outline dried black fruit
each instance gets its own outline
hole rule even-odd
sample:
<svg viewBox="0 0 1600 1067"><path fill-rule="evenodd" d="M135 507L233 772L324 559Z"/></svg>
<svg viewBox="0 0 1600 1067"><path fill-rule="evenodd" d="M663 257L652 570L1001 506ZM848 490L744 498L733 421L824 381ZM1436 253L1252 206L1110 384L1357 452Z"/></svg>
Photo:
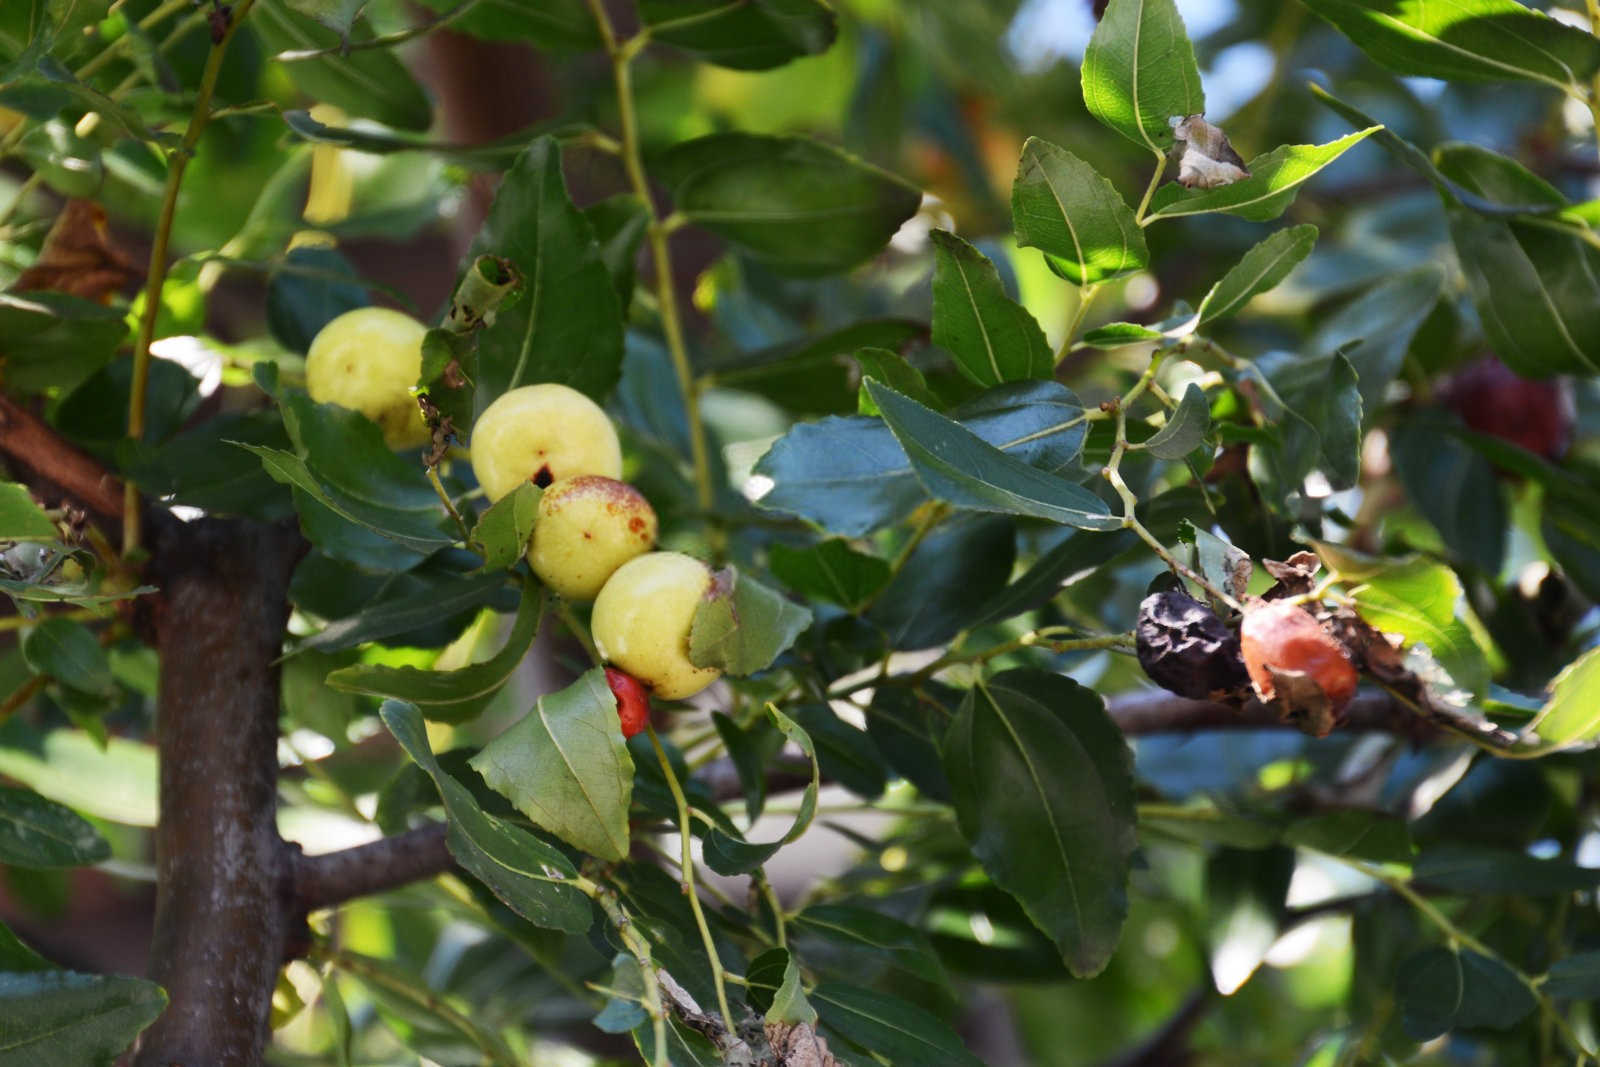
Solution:
<svg viewBox="0 0 1600 1067"><path fill-rule="evenodd" d="M1192 699L1211 699L1237 692L1249 684L1237 637L1210 608L1180 591L1170 590L1150 595L1142 601L1136 631L1137 656L1142 667L1151 679L1167 690Z"/></svg>

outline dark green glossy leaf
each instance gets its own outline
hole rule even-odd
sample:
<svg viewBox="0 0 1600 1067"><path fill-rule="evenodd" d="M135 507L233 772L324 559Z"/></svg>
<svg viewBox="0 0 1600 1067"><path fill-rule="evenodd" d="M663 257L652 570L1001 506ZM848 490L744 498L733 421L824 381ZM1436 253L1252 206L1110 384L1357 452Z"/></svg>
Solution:
<svg viewBox="0 0 1600 1067"><path fill-rule="evenodd" d="M1053 355L1037 322L1026 309L1006 295L994 265L972 245L948 231L934 230L930 235L936 251L933 297L932 338L955 356L958 368L980 386L993 386L1009 381L1049 377L1053 369Z"/></svg>
<svg viewBox="0 0 1600 1067"><path fill-rule="evenodd" d="M890 565L881 558L856 551L845 540L833 539L802 549L775 543L770 550L769 564L773 574L788 587L807 596L836 604L852 611L859 610L872 600L891 577Z"/></svg>
<svg viewBox="0 0 1600 1067"><path fill-rule="evenodd" d="M294 514L291 492L270 477L257 457L232 445L247 443L281 450L292 446L280 419L274 411L244 413L224 412L180 433L153 449L122 449L126 471L145 493L173 504L201 508L214 515L236 514L272 521Z"/></svg>
<svg viewBox="0 0 1600 1067"><path fill-rule="evenodd" d="M1110 0L1085 51L1082 69L1082 91L1087 110L1105 125L1158 155L1173 145L1173 132L1168 120L1205 113L1205 99L1197 64L1182 19L1173 0Z"/></svg>
<svg viewBox="0 0 1600 1067"><path fill-rule="evenodd" d="M909 976L937 985L946 981L943 967L925 934L917 928L872 907L855 904L814 904L790 920L793 936L817 938L826 943L827 949L840 957L842 968L854 961L866 969L878 968L887 964Z"/></svg>
<svg viewBox="0 0 1600 1067"><path fill-rule="evenodd" d="M772 479L775 485L759 502L764 507L797 514L841 535L859 536L906 516L928 497L894 435L879 418L833 417L794 426L756 465L755 472ZM1056 472L1072 465L1081 447L1086 425L1081 404L1072 392L1054 382L1026 382L993 389L951 410L949 415L982 440L1034 466Z"/></svg>
<svg viewBox="0 0 1600 1067"><path fill-rule="evenodd" d="M1348 856L1380 863L1409 863L1416 851L1404 820L1383 813L1357 809L1327 812L1298 819L1286 828L1283 838L1287 843L1314 849L1334 856Z"/></svg>
<svg viewBox="0 0 1600 1067"><path fill-rule="evenodd" d="M848 269L877 253L902 224L916 212L922 195L913 185L833 147L803 138L721 133L681 143L664 155L654 169L671 190L676 211L693 223L712 230L757 259L783 270L801 274L828 274Z"/></svg>
<svg viewBox="0 0 1600 1067"><path fill-rule="evenodd" d="M777 992L782 986L792 962L790 954L786 949L774 948L766 951L752 959L746 974L747 983L746 994L751 1006L763 1014L770 1009Z"/></svg>
<svg viewBox="0 0 1600 1067"><path fill-rule="evenodd" d="M745 676L765 670L812 624L811 610L791 602L779 592L731 566L716 573L711 586L696 608L689 634L689 660L698 667L715 667L735 676Z"/></svg>
<svg viewBox="0 0 1600 1067"><path fill-rule="evenodd" d="M960 424L874 381L867 386L929 495L963 509L1039 518L1085 529L1108 530L1121 528L1121 520L1111 516L1107 505L1100 498L1072 482L1034 467L991 445Z"/></svg>
<svg viewBox="0 0 1600 1067"><path fill-rule="evenodd" d="M760 815L766 800L766 762L781 749L784 743L784 736L764 718L758 719L746 727L742 727L722 711L713 711L712 718L717 732L735 768L745 800L747 817L752 821Z"/></svg>
<svg viewBox="0 0 1600 1067"><path fill-rule="evenodd" d="M105 650L93 633L80 623L66 618L50 618L26 631L20 644L23 657L33 672L50 676L63 685L87 694L104 695L115 691L115 682Z"/></svg>
<svg viewBox="0 0 1600 1067"><path fill-rule="evenodd" d="M577 871L563 853L530 834L483 811L463 784L443 771L429 746L423 718L415 707L393 700L385 702L379 715L407 753L432 778L439 789L450 824L448 843L452 855L512 910L535 925L575 933L585 932L593 922L590 903L579 890L562 880L575 878Z"/></svg>
<svg viewBox="0 0 1600 1067"><path fill-rule="evenodd" d="M1065 537L1032 564L1029 569L999 592L984 605L975 622L981 624L997 622L1040 606L1054 598L1073 577L1087 573L1120 555L1135 543L1135 535L1126 531L1105 534L1090 531L1064 530Z"/></svg>
<svg viewBox="0 0 1600 1067"><path fill-rule="evenodd" d="M817 0L748 0L734 4L724 0L641 0L640 19L650 30L652 39L679 47L712 64L742 70L766 70L803 56L822 53L830 47L836 35L835 15L828 5Z"/></svg>
<svg viewBox="0 0 1600 1067"><path fill-rule="evenodd" d="M704 843L705 864L715 873L726 876L747 873L757 868L785 845L796 840L809 829L814 815L820 776L817 753L810 737L801 726L769 704L767 711L778 731L805 754L811 765L811 779L802 794L794 820L783 836L772 842L753 843L736 838L719 829L712 829L706 835Z"/></svg>
<svg viewBox="0 0 1600 1067"><path fill-rule="evenodd" d="M856 1044L886 1058L897 1067L925 1067L936 1064L942 1067L981 1067L982 1062L965 1049L959 1037L946 1022L917 1006L895 997L844 983L828 982L820 985L811 993L810 1000L825 1024Z"/></svg>
<svg viewBox="0 0 1600 1067"><path fill-rule="evenodd" d="M80 974L64 971L44 971L29 973L0 973L0 1062L19 1067L108 1067L130 1046L137 1035L163 1011L168 1001L165 992L154 983L131 977Z"/></svg>
<svg viewBox="0 0 1600 1067"><path fill-rule="evenodd" d="M1302 261L1309 255L1318 237L1318 229L1308 223L1278 231L1256 245L1210 289L1197 310L1198 326L1238 313L1254 296L1274 288Z"/></svg>
<svg viewBox="0 0 1600 1067"><path fill-rule="evenodd" d="M860 353L871 348L901 352L928 337L928 326L910 319L868 319L815 336L808 334L800 339L751 352L735 351L705 364L716 383L759 393L792 412L803 414L832 414L845 407L856 389L853 373ZM862 373L870 373L863 362Z"/></svg>
<svg viewBox="0 0 1600 1067"><path fill-rule="evenodd" d="M1436 427L1414 421L1397 426L1390 437L1390 451L1396 470L1413 505L1431 522L1454 553L1491 573L1498 572L1505 550L1507 519L1506 506L1492 465L1481 455L1454 438L1439 433Z"/></svg>
<svg viewBox="0 0 1600 1067"><path fill-rule="evenodd" d="M1027 139L1012 192L1012 220L1019 245L1040 248L1057 274L1078 285L1091 284L1144 268L1149 258L1143 234L1121 194L1087 163L1062 148L1038 138Z"/></svg>
<svg viewBox="0 0 1600 1067"><path fill-rule="evenodd" d="M20 940L7 926L0 922L0 973L17 973L47 971L54 970L56 966L46 959Z"/></svg>
<svg viewBox="0 0 1600 1067"><path fill-rule="evenodd" d="M649 215L640 200L632 194L618 194L585 207L583 211L593 230L604 262L614 282L624 319L634 294L636 260L648 229Z"/></svg>
<svg viewBox="0 0 1600 1067"><path fill-rule="evenodd" d="M339 690L397 699L416 705L427 718L444 722L461 722L476 716L503 687L525 657L537 633L544 601L536 584L529 581L523 591L522 603L501 651L485 661L450 671L424 670L408 666L390 667L373 664L355 664L327 674L326 686Z"/></svg>
<svg viewBox="0 0 1600 1067"><path fill-rule="evenodd" d="M1510 1029L1538 1006L1535 996L1504 963L1476 952L1443 947L1429 949L1403 960L1395 980L1405 1034L1421 1042L1458 1028L1485 1027L1498 1030Z"/></svg>
<svg viewBox="0 0 1600 1067"><path fill-rule="evenodd" d="M69 868L89 865L110 858L110 846L87 821L68 808L49 800L30 790L0 786L0 864L29 868Z"/></svg>
<svg viewBox="0 0 1600 1067"><path fill-rule="evenodd" d="M1518 852L1471 846L1436 846L1422 851L1413 864L1412 881L1418 885L1441 891L1467 894L1496 893L1548 896L1593 889L1600 884L1600 869L1581 867L1563 859L1541 859Z"/></svg>
<svg viewBox="0 0 1600 1067"><path fill-rule="evenodd" d="M593 668L564 690L540 696L531 712L483 748L470 763L491 787L505 796L533 822L590 855L613 862L626 858L629 843L628 810L632 793L634 765L620 732L616 702L600 668Z"/></svg>
<svg viewBox="0 0 1600 1067"><path fill-rule="evenodd" d="M1202 445L1210 426L1210 405L1202 388L1191 382L1164 426L1143 444L1143 449L1161 459L1170 460L1181 459Z"/></svg>
<svg viewBox="0 0 1600 1067"><path fill-rule="evenodd" d="M1019 901L1035 924L1053 940L1074 975L1089 976L1103 969L1115 949L1127 911L1126 882L1136 839L1132 761L1125 742L1098 695L1065 677L1026 669L997 674L970 693L944 741L945 763L962 832L992 879Z"/></svg>
<svg viewBox="0 0 1600 1067"><path fill-rule="evenodd" d="M426 130L432 119L431 105L419 85L390 51L382 49L361 49L339 55L340 35L310 18L287 8L280 0L260 0L252 10L248 26L272 52L333 50L329 53L282 65L297 87L316 100L336 105L347 112L405 130ZM351 35L356 40L370 38L369 31Z"/></svg>
<svg viewBox="0 0 1600 1067"><path fill-rule="evenodd" d="M1307 6L1341 30L1379 63L1400 74L1460 81L1519 80L1540 82L1565 91L1580 85L1600 67L1600 40L1511 0L1470 0L1443 5L1417 0L1306 0Z"/></svg>
<svg viewBox="0 0 1600 1067"><path fill-rule="evenodd" d="M70 392L109 361L129 334L126 320L122 311L61 293L29 292L25 293L0 293L0 360L8 387L23 392L39 392L52 388Z"/></svg>
<svg viewBox="0 0 1600 1067"><path fill-rule="evenodd" d="M23 541L54 542L60 537L56 525L37 504L26 486L16 482L0 482L0 541Z"/></svg>
<svg viewBox="0 0 1600 1067"><path fill-rule="evenodd" d="M764 1022L779 1024L813 1026L818 1022L818 1015L804 994L799 970L791 956L786 963L782 981L772 998L771 1004L764 1016Z"/></svg>
<svg viewBox="0 0 1600 1067"><path fill-rule="evenodd" d="M591 128L576 123L541 123L485 143L472 145L435 141L416 134L364 127L357 128L328 126L316 120L305 110L290 109L282 112L284 122L294 134L309 142L335 145L364 153L380 155L410 151L423 152L478 171L499 171L509 168L532 140L546 134L562 138L579 136Z"/></svg>
<svg viewBox="0 0 1600 1067"><path fill-rule="evenodd" d="M509 494L492 504L484 513L472 530L468 545L484 556L484 570L503 570L515 565L526 553L536 520L542 489L530 482L524 482Z"/></svg>
<svg viewBox="0 0 1600 1067"><path fill-rule="evenodd" d="M910 364L902 355L886 349L864 348L855 354L862 378L872 377L927 406L937 408L942 406L928 384L922 372ZM857 413L863 415L876 415L881 414L865 387L858 391Z"/></svg>
<svg viewBox="0 0 1600 1067"><path fill-rule="evenodd" d="M1159 330L1133 323L1117 322L1094 328L1086 332L1081 339L1081 343L1100 348L1116 348L1131 344L1146 343L1161 343L1168 340L1167 336Z"/></svg>
<svg viewBox="0 0 1600 1067"><path fill-rule="evenodd" d="M554 138L542 137L532 143L502 180L487 218L472 245L471 255L492 254L510 259L522 280L523 290L497 312L494 324L479 333L475 403L478 413L501 394L520 385L558 381L601 401L619 378L623 351L621 306L589 220L570 201L561 169L561 151Z"/></svg>
<svg viewBox="0 0 1600 1067"><path fill-rule="evenodd" d="M1152 197L1146 222L1209 212L1220 212L1259 222L1277 218L1289 207L1303 184L1377 129L1372 127L1321 145L1284 145L1250 161L1248 165L1250 176L1233 183L1210 189L1187 189L1175 183L1165 185Z"/></svg>
<svg viewBox="0 0 1600 1067"><path fill-rule="evenodd" d="M648 1014L644 1007L645 993L644 977L636 957L624 952L614 956L610 976L605 985L609 993L605 1006L592 1020L593 1025L605 1033L627 1033L648 1022Z"/></svg>
<svg viewBox="0 0 1600 1067"><path fill-rule="evenodd" d="M266 308L268 325L274 337L290 351L304 354L317 334L329 321L348 311L370 304L366 287L361 284L348 260L334 248L312 246L290 249L285 264L294 269L275 273L268 286Z"/></svg>
<svg viewBox="0 0 1600 1067"><path fill-rule="evenodd" d="M1600 997L1600 952L1591 951L1576 954L1557 961L1551 965L1543 989L1544 993L1550 997L1592 1000Z"/></svg>
<svg viewBox="0 0 1600 1067"><path fill-rule="evenodd" d="M948 803L951 793L942 762L939 745L951 717L951 711L928 692L942 687L932 685L918 688L886 686L875 689L866 715L868 733L892 770L911 783L929 799Z"/></svg>
<svg viewBox="0 0 1600 1067"><path fill-rule="evenodd" d="M504 574L492 573L487 575L465 576L432 583L415 590L406 589L390 597L381 597L356 613L333 622L322 631L302 642L298 648L330 652L408 632L457 614L482 608L506 585Z"/></svg>
<svg viewBox="0 0 1600 1067"><path fill-rule="evenodd" d="M874 799L882 794L887 782L884 761L871 738L866 732L842 720L830 707L823 705L806 705L793 709L793 719L808 735L823 776L864 798Z"/></svg>
<svg viewBox="0 0 1600 1067"><path fill-rule="evenodd" d="M946 522L923 540L897 576L876 599L866 618L886 632L891 648L902 650L929 648L942 644L970 625L978 609L1003 587L1010 575L1015 553L1015 539L1011 520L994 517L974 517Z"/></svg>
<svg viewBox="0 0 1600 1067"><path fill-rule="evenodd" d="M1435 263L1428 263L1391 275L1339 310L1320 325L1307 346L1312 355L1328 359L1341 354L1348 358L1357 376L1363 410L1371 412L1381 409L1385 391L1399 372L1412 341L1439 299L1445 282L1444 272ZM1331 368L1310 371L1303 383L1309 396L1314 380L1332 373Z"/></svg>

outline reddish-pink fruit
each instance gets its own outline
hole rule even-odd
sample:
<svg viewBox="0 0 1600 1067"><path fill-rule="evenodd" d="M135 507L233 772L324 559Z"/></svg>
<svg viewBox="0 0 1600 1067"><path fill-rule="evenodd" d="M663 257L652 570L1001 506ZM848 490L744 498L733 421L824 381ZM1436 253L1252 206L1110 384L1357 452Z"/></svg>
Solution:
<svg viewBox="0 0 1600 1067"><path fill-rule="evenodd" d="M1570 442L1575 415L1571 393L1562 378L1538 381L1521 378L1495 356L1488 356L1469 364L1454 374L1439 392L1443 400L1472 430L1501 439L1548 458L1560 459Z"/></svg>
<svg viewBox="0 0 1600 1067"><path fill-rule="evenodd" d="M1258 694L1265 702L1276 699L1279 678L1292 674L1302 675L1316 686L1326 698L1330 710L1336 714L1350 701L1356 691L1359 675L1344 648L1311 614L1299 606L1283 602L1268 602L1246 610L1240 632L1243 660Z"/></svg>
<svg viewBox="0 0 1600 1067"><path fill-rule="evenodd" d="M644 685L630 674L608 666L605 670L606 680L617 701L617 710L624 738L630 738L645 729L648 724L650 710L649 695Z"/></svg>

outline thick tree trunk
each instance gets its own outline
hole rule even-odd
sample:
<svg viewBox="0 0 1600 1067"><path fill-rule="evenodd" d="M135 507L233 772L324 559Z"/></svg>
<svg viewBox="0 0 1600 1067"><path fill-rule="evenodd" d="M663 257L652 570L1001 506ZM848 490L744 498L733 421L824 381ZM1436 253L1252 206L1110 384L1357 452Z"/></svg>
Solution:
<svg viewBox="0 0 1600 1067"><path fill-rule="evenodd" d="M204 520L190 524L164 523L155 539L149 576L159 587L155 626L161 662L157 725L160 768L160 823L155 835L158 889L150 976L168 991L171 1005L143 1037L137 1067L256 1067L267 1040L271 994L300 910L291 904L293 861L275 825L280 655L288 613L287 584L303 544L296 529L237 520Z"/></svg>

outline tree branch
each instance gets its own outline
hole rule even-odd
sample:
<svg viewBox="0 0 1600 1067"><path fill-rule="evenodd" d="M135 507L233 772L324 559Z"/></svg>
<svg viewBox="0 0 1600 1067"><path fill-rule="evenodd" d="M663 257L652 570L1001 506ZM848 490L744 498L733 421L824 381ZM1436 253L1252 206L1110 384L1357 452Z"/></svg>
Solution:
<svg viewBox="0 0 1600 1067"><path fill-rule="evenodd" d="M1121 694L1110 698L1107 703L1109 713L1126 735L1132 736L1214 729L1294 728L1272 708L1253 700L1241 708L1227 704L1190 700L1162 690L1150 689ZM1339 729L1347 731L1374 731L1396 733L1419 741L1437 735L1438 729L1384 692L1373 690L1358 693L1341 717Z"/></svg>
<svg viewBox="0 0 1600 1067"><path fill-rule="evenodd" d="M124 511L123 484L96 460L69 443L47 424L10 399L0 395L0 450L14 466L29 475L30 486L58 491L99 519L108 520L114 528L120 524Z"/></svg>
<svg viewBox="0 0 1600 1067"><path fill-rule="evenodd" d="M294 862L294 898L304 911L317 910L435 876L455 865L446 845L446 823L434 823L364 845L315 856L296 855Z"/></svg>

